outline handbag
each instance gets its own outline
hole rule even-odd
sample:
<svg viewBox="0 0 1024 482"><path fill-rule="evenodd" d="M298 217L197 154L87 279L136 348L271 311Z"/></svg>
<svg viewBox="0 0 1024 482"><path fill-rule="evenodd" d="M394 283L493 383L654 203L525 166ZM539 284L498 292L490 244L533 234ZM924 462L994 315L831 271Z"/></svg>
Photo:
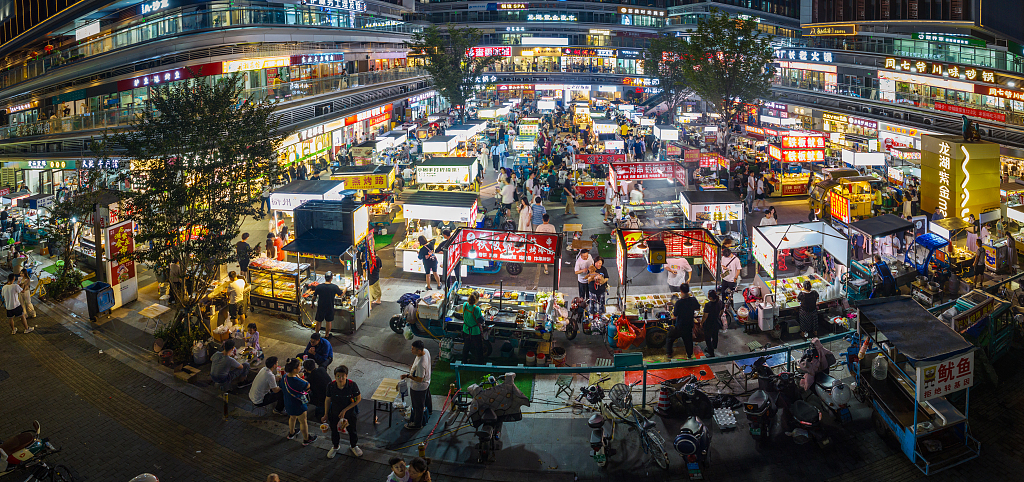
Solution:
<svg viewBox="0 0 1024 482"><path fill-rule="evenodd" d="M308 399L309 391L302 392L294 390L290 385L286 377L284 384L290 395L294 396L294 397L299 399L302 404L309 404L309 397Z"/></svg>

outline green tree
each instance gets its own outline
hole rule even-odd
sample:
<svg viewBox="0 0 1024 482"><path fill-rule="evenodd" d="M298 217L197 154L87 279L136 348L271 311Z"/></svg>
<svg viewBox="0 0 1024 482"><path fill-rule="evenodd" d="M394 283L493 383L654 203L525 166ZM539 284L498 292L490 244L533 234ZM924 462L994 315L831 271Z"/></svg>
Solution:
<svg viewBox="0 0 1024 482"><path fill-rule="evenodd" d="M131 161L132 169L124 174L130 177L134 189L124 193L125 210L136 222L135 243L147 249L139 249L132 256L136 261L159 267L178 264L184 284L170 287L180 306L164 340L179 345L172 348L177 352L191 350L191 339L205 338L208 329L194 313L207 288L218 279L218 266L235 261L233 241L239 234L242 222L248 217L260 218L265 215L260 195L265 183L280 176L279 150L284 134L279 131L279 120L273 104L255 98L245 93L241 75L236 75L217 81L192 79L175 86L166 85L151 89L146 108L130 129L113 137L125 150L125 157Z"/></svg>
<svg viewBox="0 0 1024 482"><path fill-rule="evenodd" d="M481 37L480 32L474 28L461 28L449 23L443 33L436 25L429 26L421 32L414 33L411 41L406 44L411 50L422 54L427 61L424 67L432 78L436 90L453 106L459 106L460 123L464 121L466 101L474 95L477 85L477 80L487 68L495 64L502 57L493 55L484 57L473 56L471 49L479 44Z"/></svg>
<svg viewBox="0 0 1024 482"><path fill-rule="evenodd" d="M774 53L768 35L758 30L756 22L731 18L725 13L712 8L711 15L700 22L686 44L683 60L688 64L683 70L691 88L720 116L720 145L723 150L727 147L731 132L730 128L745 103L755 104L758 99L769 97L773 72L771 65Z"/></svg>
<svg viewBox="0 0 1024 482"><path fill-rule="evenodd" d="M692 69L692 65L684 60L688 46L686 40L680 37L665 35L652 40L649 48L645 51L644 62L644 73L658 80L668 111L658 115L659 123L666 124L674 124L677 108L682 101L693 93L686 75L686 68Z"/></svg>
<svg viewBox="0 0 1024 482"><path fill-rule="evenodd" d="M80 170L78 189L71 191L62 191L56 196L53 204L41 218L41 228L46 233L47 243L51 256L56 256L61 263L53 279L46 288L46 294L58 301L76 293L81 289L82 273L77 268L77 263L82 254L76 247L81 246L82 237L93 229L98 193L98 182L103 175L100 170ZM103 158L101 143L93 143L93 152L99 160Z"/></svg>

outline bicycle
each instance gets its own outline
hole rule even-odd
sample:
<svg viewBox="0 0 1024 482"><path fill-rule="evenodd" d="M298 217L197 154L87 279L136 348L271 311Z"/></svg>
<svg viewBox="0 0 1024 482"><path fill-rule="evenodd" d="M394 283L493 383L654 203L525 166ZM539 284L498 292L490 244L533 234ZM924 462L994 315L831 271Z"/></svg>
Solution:
<svg viewBox="0 0 1024 482"><path fill-rule="evenodd" d="M636 428L640 434L641 445L646 453L651 456L655 463L664 470L668 470L669 466L668 455L664 447L665 441L656 428L656 423L642 415L635 407L632 400L632 388L641 382L638 381L630 385L620 383L613 386L609 392L610 402L607 406L612 414L621 421Z"/></svg>
<svg viewBox="0 0 1024 482"><path fill-rule="evenodd" d="M60 464L51 467L44 462L38 465L33 471L31 475L24 482L75 482L80 480L74 471L68 467Z"/></svg>

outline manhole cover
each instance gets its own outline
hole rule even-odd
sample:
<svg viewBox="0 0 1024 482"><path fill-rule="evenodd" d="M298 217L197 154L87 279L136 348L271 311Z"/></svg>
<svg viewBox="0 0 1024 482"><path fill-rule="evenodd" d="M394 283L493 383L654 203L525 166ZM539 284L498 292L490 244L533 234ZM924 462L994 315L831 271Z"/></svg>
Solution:
<svg viewBox="0 0 1024 482"><path fill-rule="evenodd" d="M10 376L8 372L1 370L0 371L0 382L4 381L10 377L8 376Z"/></svg>

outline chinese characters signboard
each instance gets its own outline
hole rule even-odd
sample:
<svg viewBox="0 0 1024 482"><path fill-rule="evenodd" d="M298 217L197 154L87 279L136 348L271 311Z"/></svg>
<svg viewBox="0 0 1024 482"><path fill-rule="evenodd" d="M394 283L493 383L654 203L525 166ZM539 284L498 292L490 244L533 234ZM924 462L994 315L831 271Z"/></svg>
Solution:
<svg viewBox="0 0 1024 482"><path fill-rule="evenodd" d="M948 104L940 102L936 102L933 107L937 110L966 115L973 117L1000 122L1006 122L1006 115L1001 113L961 106ZM995 89L990 87L983 87L987 90Z"/></svg>
<svg viewBox="0 0 1024 482"><path fill-rule="evenodd" d="M644 238L664 242L666 247L666 257L671 258L678 258L683 257L690 258L703 256L703 246L704 232L700 230L692 230L665 232L651 232L624 230L622 232L626 245L631 248L628 254L628 258L638 258L643 256L643 252L632 248ZM691 244L686 246L687 241Z"/></svg>
<svg viewBox="0 0 1024 482"><path fill-rule="evenodd" d="M497 46L495 47L475 47L468 49L467 54L472 57L488 57L492 56L511 57L512 54L511 47L503 46Z"/></svg>
<svg viewBox="0 0 1024 482"><path fill-rule="evenodd" d="M904 71L952 78L991 83L996 83L995 72L974 67L923 61L924 60L907 59L903 59L892 57L885 58L884 68L887 69Z"/></svg>
<svg viewBox="0 0 1024 482"><path fill-rule="evenodd" d="M618 162L620 163L626 160L625 154L575 154L575 162L583 164L605 164Z"/></svg>
<svg viewBox="0 0 1024 482"><path fill-rule="evenodd" d="M938 363L933 365L917 366L916 371L917 401L922 402L969 388L973 386L975 365L974 360L974 351Z"/></svg>
<svg viewBox="0 0 1024 482"><path fill-rule="evenodd" d="M417 182L421 184L453 184L468 183L472 181L471 172L471 166L418 166L416 169Z"/></svg>
<svg viewBox="0 0 1024 482"><path fill-rule="evenodd" d="M805 30L803 34L805 36L852 36L857 34L856 24L848 24L845 25L812 26Z"/></svg>
<svg viewBox="0 0 1024 482"><path fill-rule="evenodd" d="M365 12L367 9L366 3L361 0L300 0L300 4L328 9L341 10L345 10L355 12Z"/></svg>
<svg viewBox="0 0 1024 482"><path fill-rule="evenodd" d="M791 136L781 137L781 147L785 149L805 149L824 148L824 137Z"/></svg>
<svg viewBox="0 0 1024 482"><path fill-rule="evenodd" d="M792 60L833 63L834 59L832 52L826 52L801 49L775 49L775 57L781 60Z"/></svg>
<svg viewBox="0 0 1024 482"><path fill-rule="evenodd" d="M967 218L971 213L976 216L999 207L1000 166L998 145L990 142L963 143L961 136L940 136L922 135L921 188L921 208L931 213L937 208L948 217Z"/></svg>
<svg viewBox="0 0 1024 482"><path fill-rule="evenodd" d="M114 224L104 230L106 235L104 240L108 270L107 275L109 284L114 287L115 308L138 298L138 288L134 260L123 258L131 255L134 251L134 242L133 221L129 220Z"/></svg>
<svg viewBox="0 0 1024 482"><path fill-rule="evenodd" d="M840 221L846 224L850 224L849 200L841 195L837 190L830 190L829 194L830 214L832 218Z"/></svg>
<svg viewBox="0 0 1024 482"><path fill-rule="evenodd" d="M468 229L462 229L459 237L462 244L457 244L451 253L455 253L464 258L522 263L531 263L554 264L556 260L556 254L561 249L558 236L553 234L538 234ZM469 256L471 250L474 256Z"/></svg>
<svg viewBox="0 0 1024 482"><path fill-rule="evenodd" d="M666 179L672 179L679 178L683 173L677 171L682 171L681 166L674 162L648 162L644 163L612 163L611 165L615 172L616 178L621 181Z"/></svg>
<svg viewBox="0 0 1024 482"><path fill-rule="evenodd" d="M345 184L345 189L357 189L361 190L378 189L384 190L389 189L388 174L367 174L365 175L341 176L332 176L332 180L335 179L343 180Z"/></svg>

